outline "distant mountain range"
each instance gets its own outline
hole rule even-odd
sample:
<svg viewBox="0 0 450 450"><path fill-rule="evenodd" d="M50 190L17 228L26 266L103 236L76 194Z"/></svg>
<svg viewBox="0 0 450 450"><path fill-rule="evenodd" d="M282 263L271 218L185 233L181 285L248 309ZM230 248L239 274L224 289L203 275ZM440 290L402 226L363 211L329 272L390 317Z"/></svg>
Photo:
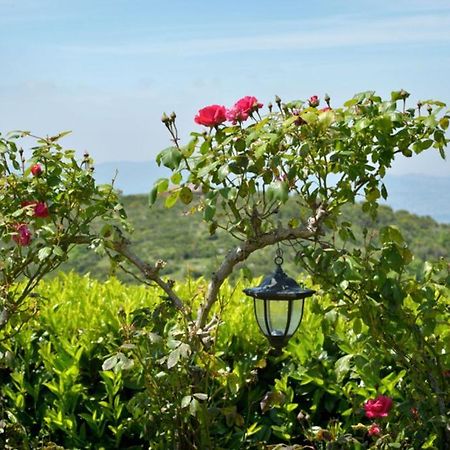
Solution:
<svg viewBox="0 0 450 450"><path fill-rule="evenodd" d="M430 216L440 223L450 223L450 173L448 177L437 177L421 175L388 175L385 180L389 195L387 204L395 210L405 210L421 216ZM96 165L95 170L95 176L98 183L110 183L117 171L115 186L126 195L139 194L144 194L149 192L154 182L159 178L170 176L170 171L163 167L158 167L155 161L137 162L121 161L123 162L109 162Z"/></svg>

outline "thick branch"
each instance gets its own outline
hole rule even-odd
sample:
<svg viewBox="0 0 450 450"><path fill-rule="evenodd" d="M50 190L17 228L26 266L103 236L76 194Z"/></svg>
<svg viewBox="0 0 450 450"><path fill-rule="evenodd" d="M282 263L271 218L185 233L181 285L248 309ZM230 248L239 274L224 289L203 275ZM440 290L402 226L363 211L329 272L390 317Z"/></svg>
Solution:
<svg viewBox="0 0 450 450"><path fill-rule="evenodd" d="M142 274L145 278L155 283L165 292L172 303L176 308L188 316L188 312L183 302L173 290L172 287L172 283L164 281L159 275L159 271L164 267L165 263L161 260L157 260L153 266L143 261L131 251L129 241L122 237L120 240L109 241L105 241L105 246L124 257L127 261L136 267ZM70 240L70 243L85 244L90 244L93 238L89 236L78 236Z"/></svg>
<svg viewBox="0 0 450 450"><path fill-rule="evenodd" d="M318 235L321 223L326 214L326 210L322 207L318 207L315 216L309 218L307 225L295 228L279 228L271 232L260 235L255 238L247 240L229 252L220 266L217 272L214 273L208 287L205 298L198 311L196 322L197 328L204 328L210 311L212 307L217 300L220 288L226 279L232 272L234 268L237 264L246 260L255 251L276 243L291 239L309 239Z"/></svg>

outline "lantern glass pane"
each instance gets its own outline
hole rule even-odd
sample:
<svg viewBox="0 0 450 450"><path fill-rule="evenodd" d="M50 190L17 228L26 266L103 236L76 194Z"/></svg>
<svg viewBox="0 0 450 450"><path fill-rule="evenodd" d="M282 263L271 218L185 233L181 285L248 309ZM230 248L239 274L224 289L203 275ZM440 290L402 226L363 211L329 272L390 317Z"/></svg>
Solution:
<svg viewBox="0 0 450 450"><path fill-rule="evenodd" d="M288 317L288 301L272 300L268 300L268 319L270 330L270 336L284 336L285 334Z"/></svg>
<svg viewBox="0 0 450 450"><path fill-rule="evenodd" d="M292 313L288 331L287 334L289 337L293 335L298 327L302 318L303 314L304 303L304 299L300 299L298 300L294 300L292 303Z"/></svg>
<svg viewBox="0 0 450 450"><path fill-rule="evenodd" d="M264 308L265 301L263 300L254 298L255 314L257 321L258 324L261 330L264 335L269 336L270 332L267 328L265 319Z"/></svg>

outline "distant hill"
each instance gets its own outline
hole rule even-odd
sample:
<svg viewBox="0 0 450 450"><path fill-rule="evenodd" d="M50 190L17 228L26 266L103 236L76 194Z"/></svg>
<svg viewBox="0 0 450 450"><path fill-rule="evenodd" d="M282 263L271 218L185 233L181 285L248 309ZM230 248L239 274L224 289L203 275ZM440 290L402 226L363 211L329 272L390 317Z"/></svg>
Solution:
<svg viewBox="0 0 450 450"><path fill-rule="evenodd" d="M216 270L223 256L232 248L236 246L237 241L219 230L216 235L210 236L207 225L203 222L200 214L186 214L186 206L179 204L169 210L159 202L151 208L148 207L147 196L142 195L123 196L122 201L135 231L130 237L134 250L145 260L150 262L161 258L168 263L163 273L175 279L182 279L189 274L194 277L207 276ZM440 224L429 217L418 217L405 211L394 212L387 206L381 206L377 220L374 224L366 214L362 213L359 205L352 205L343 209L342 218L354 224L355 235L360 239L362 226L376 229L389 223L399 227L415 256L413 270L419 270L424 260L436 260L442 257L450 257L450 225ZM83 247L77 247L71 254L69 260L64 266L63 270L73 270L83 274L89 272L97 278L106 279L110 270L110 263L106 257L101 257L94 252ZM256 275L266 274L273 269L274 249L269 247L252 254L245 264L246 268ZM294 263L295 251L286 251L285 267L288 273L297 274L299 269ZM294 215L297 208L293 201L279 212L286 218ZM130 281L134 281L119 270L117 274L120 278Z"/></svg>
<svg viewBox="0 0 450 450"><path fill-rule="evenodd" d="M450 223L450 173L448 177L437 177L418 175L388 175L385 181L389 194L387 204L395 210L405 210L420 216L429 216L441 223ZM134 162L124 161L122 162L109 162L96 165L95 172L97 181L101 183L110 183L117 170L115 186L122 191L124 195L144 194L149 192L154 182L159 178L170 175L170 171L163 167L158 167L155 161Z"/></svg>

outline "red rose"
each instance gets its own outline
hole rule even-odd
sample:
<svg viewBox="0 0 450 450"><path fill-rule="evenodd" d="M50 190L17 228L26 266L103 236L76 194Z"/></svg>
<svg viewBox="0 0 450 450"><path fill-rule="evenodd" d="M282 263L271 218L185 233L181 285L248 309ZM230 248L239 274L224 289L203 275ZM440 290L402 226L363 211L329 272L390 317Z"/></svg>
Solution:
<svg viewBox="0 0 450 450"><path fill-rule="evenodd" d="M251 114L261 108L263 104L259 102L255 97L251 96L245 96L236 102L232 108L227 111L227 119L231 121L234 125L238 122L242 122L248 119Z"/></svg>
<svg viewBox="0 0 450 450"><path fill-rule="evenodd" d="M368 433L370 436L379 435L381 432L380 426L375 423L373 423L370 428L369 427Z"/></svg>
<svg viewBox="0 0 450 450"><path fill-rule="evenodd" d="M226 121L226 107L219 105L211 105L204 108L200 109L194 119L196 123L202 125L210 127L216 126Z"/></svg>
<svg viewBox="0 0 450 450"><path fill-rule="evenodd" d="M33 206L33 217L44 218L48 217L49 215L48 207L47 207L46 203L42 202L34 201L25 201L21 203L21 207Z"/></svg>
<svg viewBox="0 0 450 450"><path fill-rule="evenodd" d="M386 417L391 409L393 401L390 397L380 395L375 399L370 399L365 402L364 407L366 416L371 419L374 418Z"/></svg>
<svg viewBox="0 0 450 450"><path fill-rule="evenodd" d="M35 204L34 213L34 217L45 218L49 216L49 213L47 205L43 202L38 202Z"/></svg>
<svg viewBox="0 0 450 450"><path fill-rule="evenodd" d="M31 238L31 233L27 225L23 223L19 223L21 224L16 224L14 227L16 233L13 235L13 239L18 245L23 246L27 246L31 243L32 237Z"/></svg>
<svg viewBox="0 0 450 450"><path fill-rule="evenodd" d="M38 163L37 163L33 165L30 170L32 174L32 175L37 177L41 175L43 171L41 165Z"/></svg>
<svg viewBox="0 0 450 450"><path fill-rule="evenodd" d="M318 106L320 102L318 96L314 95L313 97L312 95L308 101L310 106L312 107L316 107Z"/></svg>

